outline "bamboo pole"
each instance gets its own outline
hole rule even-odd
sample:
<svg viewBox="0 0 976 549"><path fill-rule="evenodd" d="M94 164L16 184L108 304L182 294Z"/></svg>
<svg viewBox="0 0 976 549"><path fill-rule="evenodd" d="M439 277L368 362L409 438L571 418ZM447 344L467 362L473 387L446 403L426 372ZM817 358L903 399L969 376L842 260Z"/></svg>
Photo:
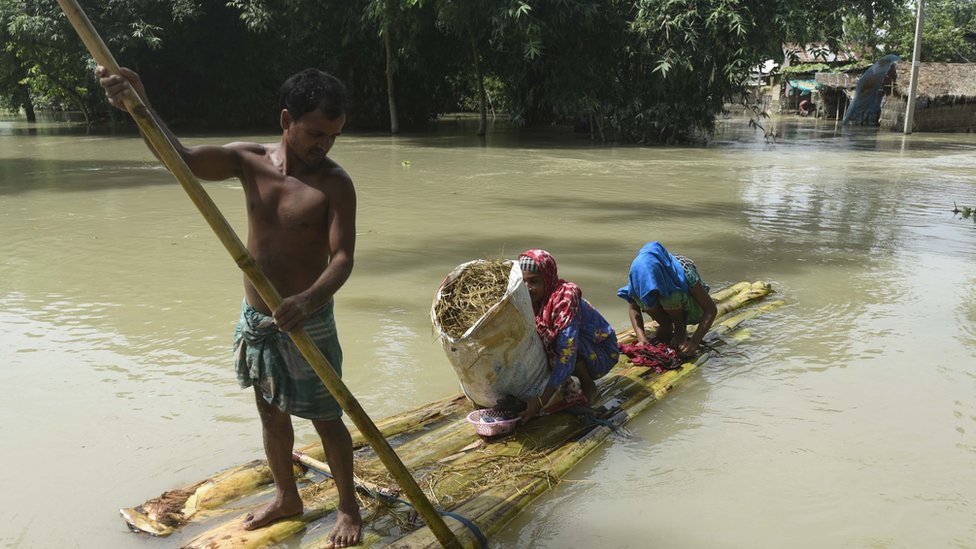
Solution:
<svg viewBox="0 0 976 549"><path fill-rule="evenodd" d="M742 281L744 282L739 282L718 290L711 294L710 297L717 303L725 300L739 293L743 290L751 287L750 282Z"/></svg>
<svg viewBox="0 0 976 549"><path fill-rule="evenodd" d="M229 224L181 157L137 94L130 92L125 100L126 108L136 121L149 143L170 171L175 176L217 236L267 304L273 311L283 299L261 270ZM291 338L337 401L370 443L383 463L389 470L444 547L458 547L457 540L390 446L304 329L299 328L288 333ZM76 0L57 0L60 6L96 61L112 74L120 74L120 67Z"/></svg>

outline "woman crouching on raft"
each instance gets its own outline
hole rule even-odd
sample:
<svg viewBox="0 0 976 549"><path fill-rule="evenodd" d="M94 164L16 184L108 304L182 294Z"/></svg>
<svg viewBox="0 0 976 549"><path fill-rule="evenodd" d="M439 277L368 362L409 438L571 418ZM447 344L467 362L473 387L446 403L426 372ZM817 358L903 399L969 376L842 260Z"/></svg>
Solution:
<svg viewBox="0 0 976 549"><path fill-rule="evenodd" d="M615 333L612 327L588 301L582 298L582 293L578 285L558 278L555 259L545 250L530 249L519 255L519 263L533 306L537 331L547 352L551 374L548 382L541 396L529 399L527 407L519 416L525 421L537 415L572 374L579 379L583 395L589 404L597 394L594 380L604 376L618 360L619 352Z"/></svg>
<svg viewBox="0 0 976 549"><path fill-rule="evenodd" d="M630 303L630 318L639 343L648 344L648 339L645 334L643 313L648 313L659 326L652 339L668 344L682 356L691 356L695 354L704 336L712 325L717 313L717 308L691 259L672 255L658 242L650 242L642 247L633 261L629 273L629 284L618 290L617 295ZM691 338L687 337L687 324L699 324Z"/></svg>

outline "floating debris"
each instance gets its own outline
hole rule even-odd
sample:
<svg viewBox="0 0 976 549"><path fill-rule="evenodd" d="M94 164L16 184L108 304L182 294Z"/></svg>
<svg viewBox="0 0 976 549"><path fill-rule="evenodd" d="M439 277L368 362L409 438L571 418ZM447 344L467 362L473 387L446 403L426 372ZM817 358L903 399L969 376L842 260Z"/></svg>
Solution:
<svg viewBox="0 0 976 549"><path fill-rule="evenodd" d="M968 207L965 206L960 209L954 201L954 208L950 211L953 213L953 217L960 215L962 219L967 219L971 217L973 218L974 222L976 222L976 208Z"/></svg>

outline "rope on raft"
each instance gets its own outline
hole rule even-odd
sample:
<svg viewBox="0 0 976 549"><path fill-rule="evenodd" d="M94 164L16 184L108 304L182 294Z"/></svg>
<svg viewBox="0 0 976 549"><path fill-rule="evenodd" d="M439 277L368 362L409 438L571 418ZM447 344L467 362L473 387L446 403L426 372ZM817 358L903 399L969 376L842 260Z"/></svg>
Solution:
<svg viewBox="0 0 976 549"><path fill-rule="evenodd" d="M469 529L478 541L480 547L484 549L488 549L488 542L487 538L477 525L476 523L464 516L452 512L435 509L440 515L452 518L456 520ZM355 485L357 489L375 499L398 503L402 504L415 509L411 503L379 489L356 482ZM299 461L304 454L299 451L293 451L293 458L301 468L314 471L327 477L334 480L333 475L328 471L310 464L306 461Z"/></svg>
<svg viewBox="0 0 976 549"><path fill-rule="evenodd" d="M619 432L618 428L615 424L608 420L597 417L595 412L592 408L585 406L574 406L563 410L561 410L579 418L589 425L598 425L607 427L612 430L610 431Z"/></svg>

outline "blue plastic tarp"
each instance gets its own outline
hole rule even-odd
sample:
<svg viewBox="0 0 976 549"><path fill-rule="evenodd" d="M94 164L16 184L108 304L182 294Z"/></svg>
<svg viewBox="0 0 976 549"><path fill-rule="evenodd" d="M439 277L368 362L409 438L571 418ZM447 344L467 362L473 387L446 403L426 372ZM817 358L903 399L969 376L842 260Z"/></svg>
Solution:
<svg viewBox="0 0 976 549"><path fill-rule="evenodd" d="M801 96L810 95L812 91L816 90L819 87L815 80L788 80L789 92L791 94L796 94Z"/></svg>

